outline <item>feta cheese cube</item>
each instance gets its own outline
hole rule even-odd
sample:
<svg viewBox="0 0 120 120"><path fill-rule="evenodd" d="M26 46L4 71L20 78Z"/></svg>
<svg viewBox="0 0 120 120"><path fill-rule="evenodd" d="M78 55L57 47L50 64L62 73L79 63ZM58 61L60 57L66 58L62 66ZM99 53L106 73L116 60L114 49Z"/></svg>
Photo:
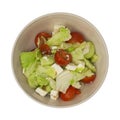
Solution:
<svg viewBox="0 0 120 120"><path fill-rule="evenodd" d="M55 70L57 74L57 75L61 73L63 71L62 67L61 67L55 63L55 64L52 65L52 66Z"/></svg>
<svg viewBox="0 0 120 120"><path fill-rule="evenodd" d="M48 92L44 90L39 87L37 88L36 88L35 92L42 96L46 96Z"/></svg>
<svg viewBox="0 0 120 120"><path fill-rule="evenodd" d="M59 92L55 90L51 90L50 94L50 98L53 100L57 100L59 96Z"/></svg>

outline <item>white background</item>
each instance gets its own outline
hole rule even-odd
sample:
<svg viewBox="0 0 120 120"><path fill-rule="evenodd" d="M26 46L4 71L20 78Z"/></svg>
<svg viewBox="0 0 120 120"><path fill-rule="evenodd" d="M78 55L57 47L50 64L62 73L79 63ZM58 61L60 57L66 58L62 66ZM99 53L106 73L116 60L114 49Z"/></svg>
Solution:
<svg viewBox="0 0 120 120"><path fill-rule="evenodd" d="M120 59L119 55L120 51L120 12L120 5L119 0L0 0L0 59L0 120L20 120L24 119L29 120L48 119L57 120L55 119L79 120L77 119L86 120L94 120L111 119L120 120L120 114L119 116L120 106L120 69L119 71L120 65ZM11 63L11 56L12 50L15 40L17 36L24 26L37 17L52 12L68 12L76 14L81 16L85 18L94 24L101 33L104 38L108 48L109 56L109 70L106 78L104 83L98 92L90 99L86 102L81 104L74 107L64 108L53 108L42 105L38 103L26 95L17 83L12 72Z"/></svg>

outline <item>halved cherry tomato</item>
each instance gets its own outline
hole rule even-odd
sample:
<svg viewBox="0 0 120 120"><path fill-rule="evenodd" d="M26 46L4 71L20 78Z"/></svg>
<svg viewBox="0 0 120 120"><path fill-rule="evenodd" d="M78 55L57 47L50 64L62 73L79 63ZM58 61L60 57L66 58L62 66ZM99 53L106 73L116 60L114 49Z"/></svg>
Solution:
<svg viewBox="0 0 120 120"><path fill-rule="evenodd" d="M75 42L82 43L85 39L85 38L83 34L78 32L72 32L71 34L72 38L69 40L65 42L70 43L77 43Z"/></svg>
<svg viewBox="0 0 120 120"><path fill-rule="evenodd" d="M60 93L60 98L65 101L69 101L73 99L76 95L76 94L80 94L81 92L81 91L77 89L72 86L70 86L67 90L65 94L64 93Z"/></svg>
<svg viewBox="0 0 120 120"><path fill-rule="evenodd" d="M35 43L36 47L40 47L40 44L44 44L46 39L47 39L52 36L48 33L44 32L41 32L37 34L35 38Z"/></svg>
<svg viewBox="0 0 120 120"><path fill-rule="evenodd" d="M93 75L89 77L86 77L80 81L84 82L82 83L90 83L94 81L96 77L96 75Z"/></svg>
<svg viewBox="0 0 120 120"><path fill-rule="evenodd" d="M75 93L77 94L81 94L81 91L78 89L77 88Z"/></svg>
<svg viewBox="0 0 120 120"><path fill-rule="evenodd" d="M40 46L40 50L43 55L45 54L49 54L47 55L51 54L51 50L49 46L47 44L43 44L41 45Z"/></svg>
<svg viewBox="0 0 120 120"><path fill-rule="evenodd" d="M59 50L55 53L55 54L54 58L56 63L60 65L61 66L65 66L71 62L72 61L72 57L71 54L70 54L66 51L62 49L61 49Z"/></svg>

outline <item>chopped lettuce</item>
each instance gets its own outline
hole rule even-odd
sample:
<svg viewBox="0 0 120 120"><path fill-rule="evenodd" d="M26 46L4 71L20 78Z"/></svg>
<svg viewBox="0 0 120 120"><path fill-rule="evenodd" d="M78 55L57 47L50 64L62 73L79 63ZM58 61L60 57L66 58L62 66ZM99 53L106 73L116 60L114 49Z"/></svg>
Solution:
<svg viewBox="0 0 120 120"><path fill-rule="evenodd" d="M83 52L82 51L81 47L76 48L74 51L71 52L72 58L73 63L78 64L79 64L79 61L83 60L84 56Z"/></svg>
<svg viewBox="0 0 120 120"><path fill-rule="evenodd" d="M55 89L56 87L55 81L49 76L53 76L51 75L53 74L50 75L49 71L50 73L51 71L49 68L47 72L47 70L48 66L45 70L42 66L41 68L39 67L40 68L35 70L37 71L32 72L29 76L25 76L28 78L28 82L31 88L37 88L35 87L40 86L42 88L44 86L48 86L52 89ZM48 72L49 74L47 74Z"/></svg>
<svg viewBox="0 0 120 120"><path fill-rule="evenodd" d="M75 82L77 82L81 80L86 76L85 73L81 73L74 71L71 72L73 76L72 79L73 84Z"/></svg>
<svg viewBox="0 0 120 120"><path fill-rule="evenodd" d="M37 66L37 64L38 64L41 57L41 54L39 49L35 49L34 51L28 52L22 52L20 55L21 64L23 69L23 73L27 78L36 70Z"/></svg>
<svg viewBox="0 0 120 120"><path fill-rule="evenodd" d="M85 68L85 62L83 61L79 61L79 63L76 69L75 70L76 72L80 72L81 73Z"/></svg>
<svg viewBox="0 0 120 120"><path fill-rule="evenodd" d="M58 29L60 30L50 38L47 42L47 44L51 46L54 45L60 45L62 42L67 41L71 38L70 30L68 28L62 27Z"/></svg>
<svg viewBox="0 0 120 120"><path fill-rule="evenodd" d="M49 81L41 74L42 75L37 75L37 82L39 86L44 87L42 86L47 86L49 83Z"/></svg>
<svg viewBox="0 0 120 120"><path fill-rule="evenodd" d="M80 73L84 70L84 67L79 67L78 68L77 67L75 71L77 72L81 72Z"/></svg>
<svg viewBox="0 0 120 120"><path fill-rule="evenodd" d="M38 86L45 86L49 84L49 82L46 78L46 76L51 76L49 77L55 78L56 73L55 72L53 68L49 66L44 67L39 65L41 63L38 61L41 61L42 64L43 65L49 64L49 65L53 63L53 61L51 57L47 57L49 58L48 60L50 61L42 61L41 60L41 59L43 60L43 57L42 57L39 49L35 49L34 51L28 52L22 52L20 55L21 64L23 68L23 73L26 77L28 80L28 84L29 84L31 88L36 88Z"/></svg>
<svg viewBox="0 0 120 120"><path fill-rule="evenodd" d="M39 86L42 88L44 88L47 92L51 92L49 90L55 89L56 88L56 84L54 80L51 78L47 76L45 75L47 74L39 74L39 75L35 72L31 74L28 78L28 82L31 88L35 88Z"/></svg>
<svg viewBox="0 0 120 120"><path fill-rule="evenodd" d="M80 44L79 47L78 47L73 51L71 53L72 57L72 61L76 64L79 64L79 60L80 61L84 59L84 55L83 50L85 47L87 42L84 42Z"/></svg>
<svg viewBox="0 0 120 120"><path fill-rule="evenodd" d="M31 88L36 88L37 86L41 86L41 87L45 86L49 86L52 88L55 88L55 85L52 84L55 84L51 81L46 79L48 78L45 77L50 77L54 79L56 75L56 71L51 67L49 66L45 66L43 67L42 65L50 64L54 63L53 62L52 58L50 57L49 63L47 60L47 63L44 59L44 63L42 60L42 64L41 66L39 63L38 65L38 61L39 59L37 58L41 58L41 56L39 52L40 51L35 51L37 50L31 52L27 52L21 53L21 63L23 67L23 73L26 77L28 79L28 83ZM49 84L50 82L50 85Z"/></svg>
<svg viewBox="0 0 120 120"><path fill-rule="evenodd" d="M34 66L34 63L31 67L29 66L24 73L25 77L26 76L28 80L28 82L31 88L36 88L37 86L41 86L42 87L48 85L49 81L46 79L46 75L44 74L38 74L36 71L37 66Z"/></svg>
<svg viewBox="0 0 120 120"><path fill-rule="evenodd" d="M69 87L71 82L70 82L73 76L71 72L67 70L65 70L57 76L56 81L56 90L62 92L62 93L66 93L66 91Z"/></svg>
<svg viewBox="0 0 120 120"><path fill-rule="evenodd" d="M72 58L73 63L78 64L79 64L81 60L84 60L87 66L95 72L95 70L89 62L88 58L89 60L90 58L93 63L95 61L96 63L97 57L95 53L95 48L93 43L89 41L90 42L84 42L79 45L79 47L78 47L73 51L71 52Z"/></svg>
<svg viewBox="0 0 120 120"><path fill-rule="evenodd" d="M21 64L23 68L26 68L31 64L37 60L40 60L41 56L40 50L38 49L33 50L35 51L26 52L22 52L20 55Z"/></svg>
<svg viewBox="0 0 120 120"><path fill-rule="evenodd" d="M37 77L36 78L35 73L31 73L33 74L29 75L28 79L28 83L31 88L36 88L38 86Z"/></svg>
<svg viewBox="0 0 120 120"><path fill-rule="evenodd" d="M42 56L42 55L39 49L37 48L35 49L36 59L37 61L41 61L40 60Z"/></svg>
<svg viewBox="0 0 120 120"><path fill-rule="evenodd" d="M45 74L47 78L47 76L48 76L54 79L56 76L56 71L54 70L55 69L50 66L44 66L38 65L38 68L36 70L36 74L38 75Z"/></svg>
<svg viewBox="0 0 120 120"><path fill-rule="evenodd" d="M83 52L87 54L83 55L85 56L85 58L89 59L90 58L94 55L95 51L94 44L93 43L89 41L90 42L87 42L86 46Z"/></svg>
<svg viewBox="0 0 120 120"><path fill-rule="evenodd" d="M94 72L96 72L96 69L94 65L88 60L84 58L85 63L88 68Z"/></svg>
<svg viewBox="0 0 120 120"><path fill-rule="evenodd" d="M36 56L35 52L23 52L20 54L21 64L23 68L29 67L27 66L32 63L36 60Z"/></svg>
<svg viewBox="0 0 120 120"><path fill-rule="evenodd" d="M56 88L56 81L53 79L49 77L47 79L49 82L49 86L53 89L55 90Z"/></svg>
<svg viewBox="0 0 120 120"><path fill-rule="evenodd" d="M45 87L45 90L48 92L50 92L52 89L50 85L49 85Z"/></svg>
<svg viewBox="0 0 120 120"><path fill-rule="evenodd" d="M73 51L80 46L80 43L73 44L71 43L67 43L63 42L59 47L58 45L59 49L64 49L69 52L72 52Z"/></svg>
<svg viewBox="0 0 120 120"><path fill-rule="evenodd" d="M98 56L95 54L94 54L91 59L91 62L94 63L98 60Z"/></svg>
<svg viewBox="0 0 120 120"><path fill-rule="evenodd" d="M89 69L84 73L85 75L85 76L89 77L95 74Z"/></svg>
<svg viewBox="0 0 120 120"><path fill-rule="evenodd" d="M37 63L38 62L34 62L28 65L28 67L24 68L23 69L23 73L27 78L33 73L36 71Z"/></svg>
<svg viewBox="0 0 120 120"><path fill-rule="evenodd" d="M71 53L72 57L72 61L76 64L80 64L81 60L85 62L85 64L88 68L94 72L96 72L96 68L95 67L92 63L96 62L97 60L97 55L95 53L95 48L93 43L91 42L83 42L80 46L73 51ZM76 72L81 72L84 68L85 67L81 68L82 67L78 68L77 67ZM91 60L92 61L89 60L90 58Z"/></svg>
<svg viewBox="0 0 120 120"><path fill-rule="evenodd" d="M58 46L60 50L61 49L65 49L65 50L71 47L73 45L71 43L67 43L63 42L63 44L62 42L60 46Z"/></svg>
<svg viewBox="0 0 120 120"><path fill-rule="evenodd" d="M53 56L44 56L39 60L41 61L41 65L44 66L48 66L53 64L54 63L54 59Z"/></svg>
<svg viewBox="0 0 120 120"><path fill-rule="evenodd" d="M56 33L60 31L58 30L62 27L65 28L65 26L61 25L54 25L54 26L53 30L52 35L56 34Z"/></svg>

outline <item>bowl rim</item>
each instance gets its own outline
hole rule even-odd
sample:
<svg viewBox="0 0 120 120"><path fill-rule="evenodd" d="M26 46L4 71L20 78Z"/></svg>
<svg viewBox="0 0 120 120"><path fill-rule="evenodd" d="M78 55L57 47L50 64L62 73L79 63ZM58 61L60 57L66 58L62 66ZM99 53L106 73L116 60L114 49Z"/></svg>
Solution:
<svg viewBox="0 0 120 120"><path fill-rule="evenodd" d="M15 78L17 83L27 95L28 96L42 105L44 105L48 107L63 108L71 107L76 106L79 104L85 103L88 100L96 94L97 92L101 87L103 83L104 82L108 72L109 66L109 55L108 51L107 47L108 48L105 42L105 41L102 36L98 29L90 22L86 19L76 14L75 14L68 12L51 12L53 13L48 13L40 16L32 20L27 24L23 28L17 36L12 48L11 63L12 71L14 78ZM80 102L72 104L72 105L59 106L57 105L46 104L42 102L41 102L33 96L28 93L22 86L17 79L16 75L15 74L13 59L15 58L13 58L14 54L14 51L16 44L18 40L24 32L27 29L33 24L39 20L39 19L44 18L50 16L55 16L57 15L72 16L76 18L76 19L80 19L84 22L88 24L91 28L93 28L101 39L102 44L103 43L105 51L107 56L106 57L106 70L104 74L103 78L97 88L98 89L96 89L86 98Z"/></svg>

